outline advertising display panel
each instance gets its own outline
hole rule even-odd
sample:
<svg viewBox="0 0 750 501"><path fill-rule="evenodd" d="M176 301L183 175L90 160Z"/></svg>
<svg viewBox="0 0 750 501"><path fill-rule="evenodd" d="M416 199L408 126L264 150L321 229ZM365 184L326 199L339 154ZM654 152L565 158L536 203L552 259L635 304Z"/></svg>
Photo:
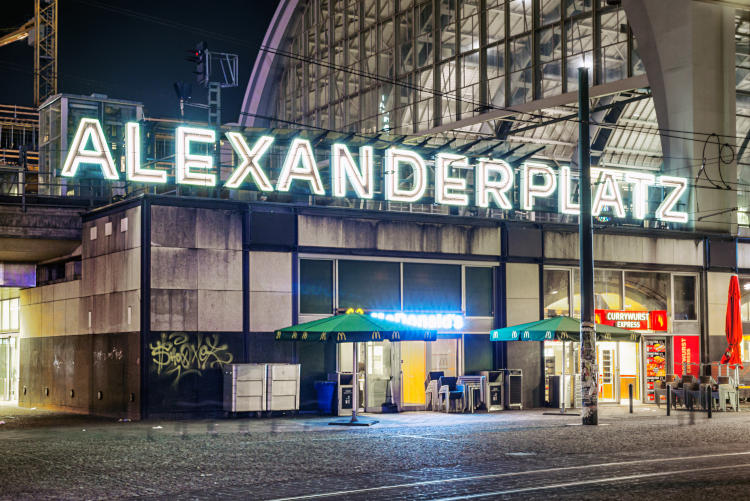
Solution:
<svg viewBox="0 0 750 501"><path fill-rule="evenodd" d="M685 373L698 377L699 375L699 336L694 335L690 336L673 336L673 360L674 374L681 378L685 366L686 368Z"/></svg>
<svg viewBox="0 0 750 501"><path fill-rule="evenodd" d="M667 367L667 341L666 337L660 336L650 336L645 338L644 346L645 348L645 369L646 381L645 402L650 403L655 403L655 398L654 385L657 380L666 376ZM662 396L662 401L666 400Z"/></svg>

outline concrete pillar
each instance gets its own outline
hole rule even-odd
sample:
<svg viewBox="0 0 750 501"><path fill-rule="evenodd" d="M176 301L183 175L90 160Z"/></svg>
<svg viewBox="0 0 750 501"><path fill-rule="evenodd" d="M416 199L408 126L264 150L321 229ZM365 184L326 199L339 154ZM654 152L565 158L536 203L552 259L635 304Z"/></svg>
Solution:
<svg viewBox="0 0 750 501"><path fill-rule="evenodd" d="M689 0L622 0L623 5L636 40L637 50L645 66L662 135L661 139L664 158L664 174L687 177L693 184L700 173L702 185L711 185L706 176L717 185L723 185L720 178L729 183L737 183L737 169L735 161L717 166L718 148L714 137L706 147L706 157L710 158L703 173L700 172L704 143L711 133L719 134L722 143L728 143L734 148L736 134L734 9L727 6ZM695 214L695 229L736 233L736 193L731 190L703 188L691 190L688 212ZM675 136L692 138L696 140L681 139ZM720 213L710 217L698 218L715 213ZM725 151L728 160L732 155Z"/></svg>

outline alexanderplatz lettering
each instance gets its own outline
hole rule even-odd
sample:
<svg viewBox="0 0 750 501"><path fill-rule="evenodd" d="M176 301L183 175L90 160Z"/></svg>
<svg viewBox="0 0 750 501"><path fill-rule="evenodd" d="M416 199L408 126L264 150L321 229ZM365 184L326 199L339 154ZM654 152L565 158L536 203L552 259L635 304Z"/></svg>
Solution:
<svg viewBox="0 0 750 501"><path fill-rule="evenodd" d="M515 181L514 169L504 160L484 158L470 166L467 156L437 152L434 163L434 199L437 204L468 206L472 194L475 206L513 210L511 190ZM294 181L308 183L312 194L327 195L309 140L294 138L289 146L276 184L272 183L262 166L262 158L274 142L273 136L261 136L251 146L238 132L227 132L226 137L240 160L223 187L236 189L251 181L263 192L288 192ZM649 187L666 188L664 197L654 214L656 219L669 222L687 223L688 214L674 208L687 189L687 178L592 167L592 177L595 187L592 208L596 217L608 207L615 218L626 218L621 185L630 185L632 217L643 220L648 213ZM578 215L581 207L571 199L573 185L570 167L562 166L557 173L547 165L528 161L520 167L520 209L526 211L534 210L535 200L551 197L557 191L559 212L572 215ZM428 182L427 163L418 153L393 146L384 152L384 200L417 203L425 194ZM370 199L374 196L374 158L372 146L359 147L359 162L355 161L348 147L343 144L332 144L330 158L331 192L334 197L346 197L349 186L359 198ZM213 156L191 153L191 144L214 144L217 133L212 129L180 126L175 129L175 179L177 184L215 186L217 182ZM62 169L61 176L74 177L80 164L98 164L106 180L120 179L100 124L96 119L81 119ZM141 160L140 126L137 122L126 123L125 154L125 172L127 181L147 183L167 183L167 173L162 170L143 168ZM474 170L474 187L470 190L466 180L457 172ZM405 167L411 170L411 178L407 184Z"/></svg>

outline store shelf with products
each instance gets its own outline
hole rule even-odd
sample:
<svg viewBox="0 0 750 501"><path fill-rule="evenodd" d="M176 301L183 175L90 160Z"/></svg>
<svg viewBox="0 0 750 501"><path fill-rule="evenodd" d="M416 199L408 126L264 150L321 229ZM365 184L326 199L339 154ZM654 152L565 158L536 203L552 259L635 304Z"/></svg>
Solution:
<svg viewBox="0 0 750 501"><path fill-rule="evenodd" d="M645 403L655 403L654 383L658 380L666 376L667 366L667 341L666 337L660 336L649 336L644 338L644 344L645 386ZM664 401L663 395L661 400Z"/></svg>

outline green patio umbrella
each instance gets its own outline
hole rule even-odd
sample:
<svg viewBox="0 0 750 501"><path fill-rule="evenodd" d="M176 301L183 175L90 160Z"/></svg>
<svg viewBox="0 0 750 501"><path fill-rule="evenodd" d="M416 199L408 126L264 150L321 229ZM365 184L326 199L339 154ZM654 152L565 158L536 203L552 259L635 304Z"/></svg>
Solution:
<svg viewBox="0 0 750 501"><path fill-rule="evenodd" d="M563 342L563 387L561 414L565 414L565 375L565 341L580 341L580 320L567 316L558 316L550 318L503 328L492 330L490 334L490 341L534 341L559 340ZM596 339L600 341L615 341L638 342L641 337L640 333L623 329L617 327L595 323Z"/></svg>
<svg viewBox="0 0 750 501"><path fill-rule="evenodd" d="M490 334L490 341L540 341L549 340L578 341L580 333L580 320L567 316L558 316L550 318L503 328L492 330ZM638 333L612 326L596 323L595 328L597 340L606 341L623 341L638 342L642 336Z"/></svg>
<svg viewBox="0 0 750 501"><path fill-rule="evenodd" d="M434 341L436 337L436 330L432 329L406 325L377 318L363 313L359 310L344 314L336 315L280 329L275 331L276 340L355 342L390 340L390 341L409 341L413 340L426 341Z"/></svg>
<svg viewBox="0 0 750 501"><path fill-rule="evenodd" d="M332 342L340 343L345 342L353 342L353 367L354 383L351 421L336 421L329 424L368 425L378 422L373 420L362 421L357 419L358 395L358 385L357 380L358 366L356 342L377 341L387 340L392 341L435 341L437 333L434 329L406 325L364 314L361 309L349 309L346 313L304 323L276 330L274 335L277 340Z"/></svg>

